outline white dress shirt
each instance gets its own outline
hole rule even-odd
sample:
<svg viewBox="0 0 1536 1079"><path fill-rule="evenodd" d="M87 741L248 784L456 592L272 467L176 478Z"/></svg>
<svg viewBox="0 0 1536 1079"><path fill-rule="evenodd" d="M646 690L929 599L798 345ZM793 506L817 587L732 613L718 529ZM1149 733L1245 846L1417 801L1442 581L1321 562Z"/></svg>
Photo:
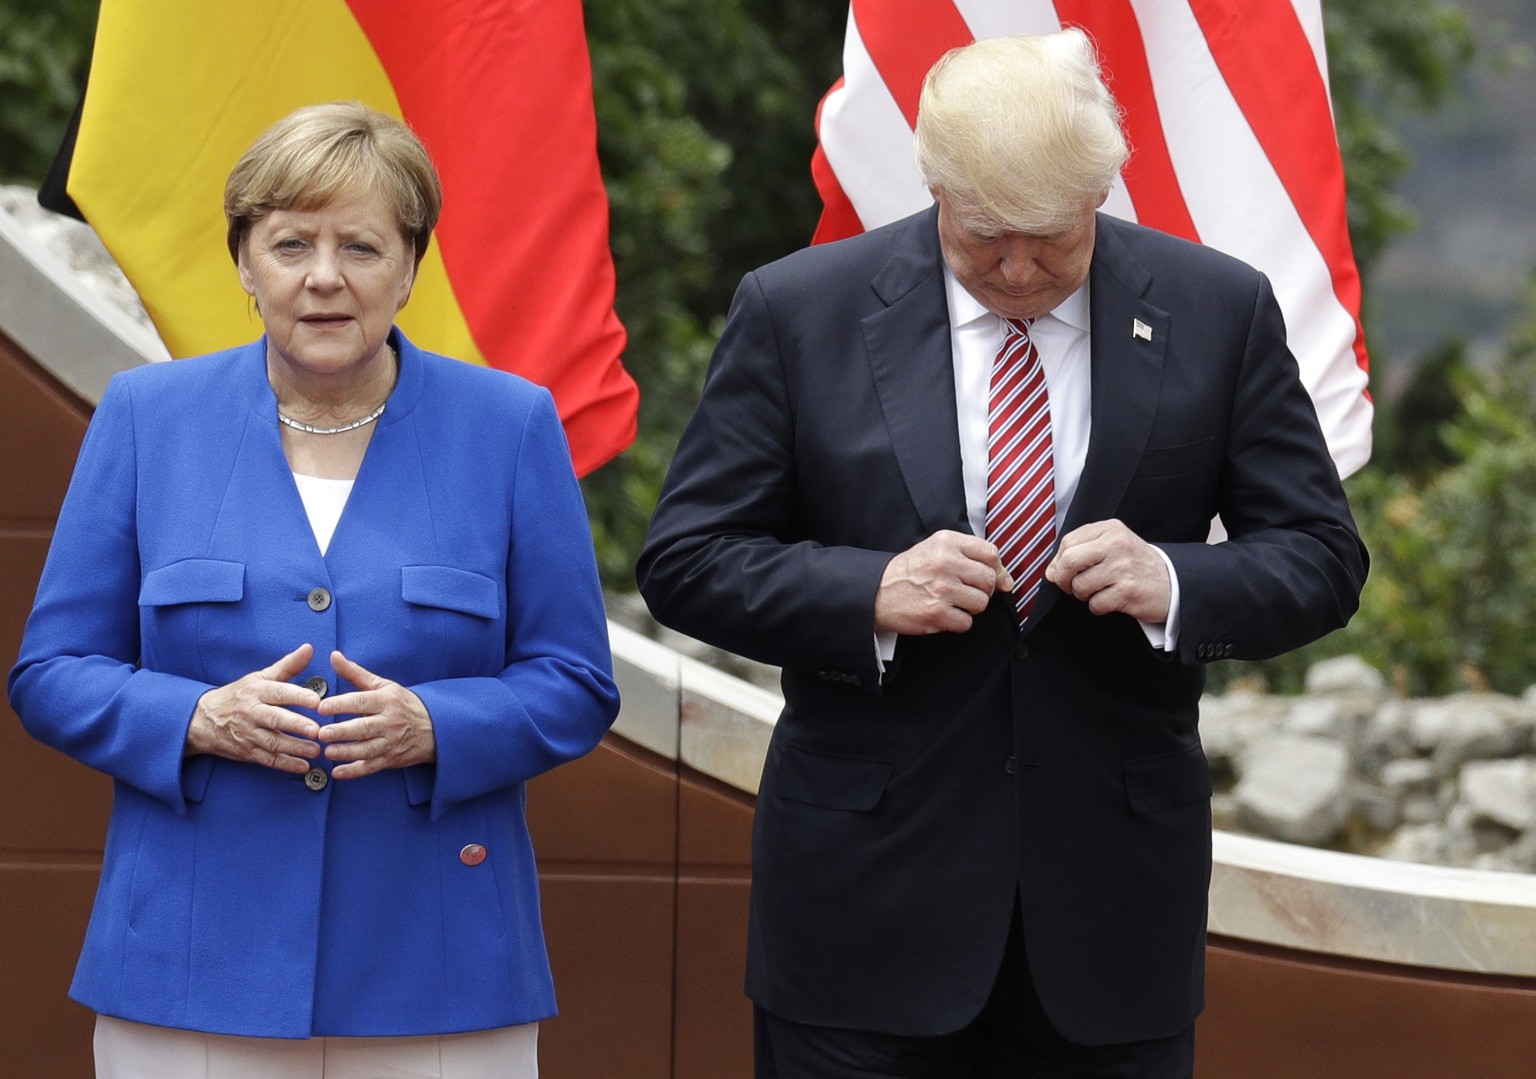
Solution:
<svg viewBox="0 0 1536 1079"><path fill-rule="evenodd" d="M1091 388L1089 288L1086 282L1049 313L1036 319L1029 330L1045 374L1051 418L1057 539L1083 472L1091 430ZM948 305L959 441L968 520L974 534L986 537L985 518L988 463L988 414L992 365L1003 340L1003 319L989 311L962 286L946 264L944 271ZM1140 623L1150 645L1171 652L1177 647L1179 592L1177 576L1167 555L1154 546L1167 568L1171 587L1169 616L1166 623ZM878 633L877 638L881 667L894 656L895 633Z"/></svg>
<svg viewBox="0 0 1536 1079"><path fill-rule="evenodd" d="M354 480L333 479L294 473L294 479L310 524L322 556L326 554L329 545L354 485Z"/></svg>

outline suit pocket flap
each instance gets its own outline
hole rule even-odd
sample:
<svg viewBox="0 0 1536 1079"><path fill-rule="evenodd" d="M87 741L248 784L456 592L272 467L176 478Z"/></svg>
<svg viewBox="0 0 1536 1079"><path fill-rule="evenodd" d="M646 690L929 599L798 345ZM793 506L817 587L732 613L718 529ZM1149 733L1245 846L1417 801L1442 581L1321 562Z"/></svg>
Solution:
<svg viewBox="0 0 1536 1079"><path fill-rule="evenodd" d="M402 598L408 603L451 610L492 620L500 614L500 598L498 585L494 580L479 573L447 566L418 565L401 567Z"/></svg>
<svg viewBox="0 0 1536 1079"><path fill-rule="evenodd" d="M1173 808L1209 799L1212 794L1212 782L1208 765L1201 746L1197 745L1173 753L1127 761L1123 767L1129 807L1137 814Z"/></svg>
<svg viewBox="0 0 1536 1079"><path fill-rule="evenodd" d="M894 771L894 765L883 761L831 756L807 751L788 745L777 770L776 787L779 798L825 808L852 811L868 811L878 804Z"/></svg>
<svg viewBox="0 0 1536 1079"><path fill-rule="evenodd" d="M142 580L138 603L142 606L166 606L178 604L239 601L242 597L245 567L242 563L209 559L186 559L149 571Z"/></svg>
<svg viewBox="0 0 1536 1079"><path fill-rule="evenodd" d="M1190 443L1172 446L1147 448L1140 459L1135 475L1141 480L1180 475L1208 465L1213 454L1217 448L1213 438L1207 437Z"/></svg>

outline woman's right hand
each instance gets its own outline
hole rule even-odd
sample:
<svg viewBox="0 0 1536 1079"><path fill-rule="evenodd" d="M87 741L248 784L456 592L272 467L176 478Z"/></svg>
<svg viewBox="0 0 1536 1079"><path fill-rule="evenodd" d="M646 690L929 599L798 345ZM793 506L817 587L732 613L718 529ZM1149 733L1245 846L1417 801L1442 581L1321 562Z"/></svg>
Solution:
<svg viewBox="0 0 1536 1079"><path fill-rule="evenodd" d="M188 728L185 755L210 754L297 774L306 773L321 750L316 740L321 727L313 720L290 710L294 707L316 708L322 698L313 691L289 681L307 668L314 648L307 642L267 667L209 691L199 699Z"/></svg>

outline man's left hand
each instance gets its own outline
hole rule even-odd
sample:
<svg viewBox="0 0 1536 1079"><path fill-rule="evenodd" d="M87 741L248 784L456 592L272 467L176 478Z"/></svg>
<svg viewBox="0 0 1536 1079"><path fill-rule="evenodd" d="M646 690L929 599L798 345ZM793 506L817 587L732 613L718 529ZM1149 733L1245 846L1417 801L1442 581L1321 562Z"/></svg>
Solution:
<svg viewBox="0 0 1536 1079"><path fill-rule="evenodd" d="M1122 612L1145 623L1160 624L1167 621L1171 599L1171 588L1167 567L1159 553L1117 519L1080 526L1062 538L1057 553L1045 571L1046 579L1068 594L1086 602L1094 615Z"/></svg>

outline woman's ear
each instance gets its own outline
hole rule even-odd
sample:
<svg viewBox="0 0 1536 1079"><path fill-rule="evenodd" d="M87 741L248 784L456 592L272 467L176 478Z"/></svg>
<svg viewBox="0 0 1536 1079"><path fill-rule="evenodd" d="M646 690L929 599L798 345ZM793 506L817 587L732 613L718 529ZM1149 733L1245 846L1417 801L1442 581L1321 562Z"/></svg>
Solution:
<svg viewBox="0 0 1536 1079"><path fill-rule="evenodd" d="M237 249L237 270L242 288L246 291L248 295L255 296L254 278L247 261L247 244L243 239Z"/></svg>

